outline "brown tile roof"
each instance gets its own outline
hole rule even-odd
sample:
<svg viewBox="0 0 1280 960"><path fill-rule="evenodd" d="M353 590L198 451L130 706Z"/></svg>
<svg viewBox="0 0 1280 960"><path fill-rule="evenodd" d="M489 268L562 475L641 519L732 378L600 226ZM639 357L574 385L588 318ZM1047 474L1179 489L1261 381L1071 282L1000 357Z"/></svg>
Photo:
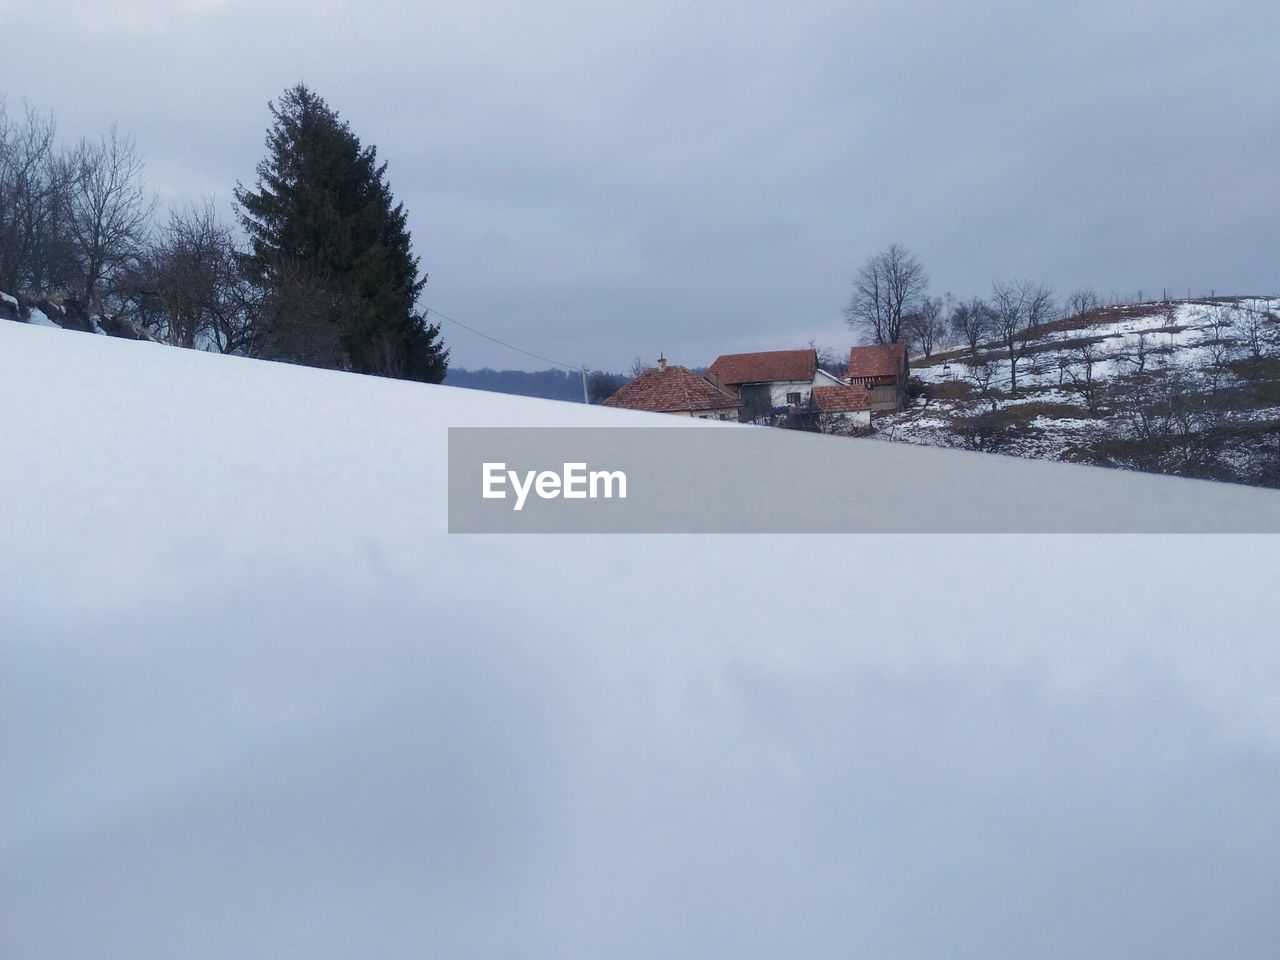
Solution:
<svg viewBox="0 0 1280 960"><path fill-rule="evenodd" d="M853 378L893 376L907 371L907 348L905 344L877 344L866 346L856 346L851 349L848 377Z"/></svg>
<svg viewBox="0 0 1280 960"><path fill-rule="evenodd" d="M833 387L814 387L811 394L813 405L819 412L826 413L854 412L870 409L870 391L863 387L831 386Z"/></svg>
<svg viewBox="0 0 1280 960"><path fill-rule="evenodd" d="M650 368L605 400L603 405L623 408L656 412L677 412L738 409L740 403L739 399L682 366L668 364L665 369Z"/></svg>
<svg viewBox="0 0 1280 960"><path fill-rule="evenodd" d="M780 381L812 381L817 367L816 350L809 348L803 349L723 355L717 358L707 370L707 377L725 385L736 386L747 383L758 383Z"/></svg>

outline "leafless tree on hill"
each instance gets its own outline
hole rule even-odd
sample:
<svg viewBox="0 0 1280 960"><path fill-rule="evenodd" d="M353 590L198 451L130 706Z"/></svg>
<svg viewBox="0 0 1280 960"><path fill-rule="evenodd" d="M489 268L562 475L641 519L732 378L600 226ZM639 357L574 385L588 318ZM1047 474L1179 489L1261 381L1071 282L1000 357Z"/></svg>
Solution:
<svg viewBox="0 0 1280 960"><path fill-rule="evenodd" d="M114 126L98 142L82 141L75 152L76 179L72 192L70 227L80 265L79 294L87 309L102 311L104 281L112 279L140 250L157 203L147 198L142 180L143 162L131 138L120 136Z"/></svg>
<svg viewBox="0 0 1280 960"><path fill-rule="evenodd" d="M1118 358L1130 364L1134 367L1131 372L1135 375L1142 375L1145 371L1151 352L1148 335L1145 331L1140 331L1136 336L1126 342L1123 350Z"/></svg>
<svg viewBox="0 0 1280 960"><path fill-rule="evenodd" d="M918 307L904 318L904 329L908 338L926 358L930 357L935 348L943 342L947 334L948 326L944 317L943 299L926 297L921 298Z"/></svg>
<svg viewBox="0 0 1280 960"><path fill-rule="evenodd" d="M171 210L167 224L160 230L156 239L124 274L119 289L136 321L163 341L190 349L201 339L224 353L249 353L258 306L252 285L244 272L230 227L220 222L211 200L201 205Z"/></svg>
<svg viewBox="0 0 1280 960"><path fill-rule="evenodd" d="M1267 311L1255 303L1248 303L1240 308L1238 325L1241 341L1247 350L1250 358L1255 362L1261 359L1266 351L1275 330L1276 324Z"/></svg>
<svg viewBox="0 0 1280 960"><path fill-rule="evenodd" d="M979 390L980 396L984 399L989 399L991 387L995 377L997 367L989 361L970 366L970 374Z"/></svg>
<svg viewBox="0 0 1280 960"><path fill-rule="evenodd" d="M1066 372L1072 383L1074 389L1085 403L1090 415L1096 415L1102 394L1102 383L1095 377L1095 369L1101 358L1096 342L1087 339L1073 350Z"/></svg>
<svg viewBox="0 0 1280 960"><path fill-rule="evenodd" d="M868 258L853 281L854 290L845 312L849 326L861 330L864 337L873 343L898 343L904 340L904 322L907 315L915 309L924 294L928 281L924 268L916 257L905 246L895 243Z"/></svg>
<svg viewBox="0 0 1280 960"><path fill-rule="evenodd" d="M55 146L56 127L52 118L44 118L28 107L20 120L11 121L0 98L0 290L13 293L24 292L38 293L65 288L74 274L75 261L69 230L71 192L76 172L66 153Z"/></svg>
<svg viewBox="0 0 1280 960"><path fill-rule="evenodd" d="M1010 366L1010 396L1017 396L1017 369L1019 361L1026 355L1030 343L1039 333L1044 324L1051 318L1054 302L1050 288L1043 284L1034 285L1026 281L1014 282L996 282L993 287L994 332L1005 350Z"/></svg>
<svg viewBox="0 0 1280 960"><path fill-rule="evenodd" d="M1079 317L1098 309L1101 305L1101 300L1095 291L1090 288L1085 287L1078 289L1070 294L1065 304L1065 314L1069 317Z"/></svg>
<svg viewBox="0 0 1280 960"><path fill-rule="evenodd" d="M1110 402L1122 430L1107 433L1096 452L1101 462L1145 471L1192 476L1212 476L1220 466L1220 455L1224 441L1224 406L1217 394L1204 392L1177 368L1162 368L1151 378L1127 377L1112 385Z"/></svg>
<svg viewBox="0 0 1280 960"><path fill-rule="evenodd" d="M1216 303L1203 308L1201 316L1205 322L1204 335L1200 343L1208 355L1210 362L1209 376L1212 388L1216 390L1230 363L1237 353L1237 344L1232 332L1236 325L1238 311L1234 304Z"/></svg>
<svg viewBox="0 0 1280 960"><path fill-rule="evenodd" d="M972 360L976 360L980 342L992 334L994 327L994 312L986 301L979 297L974 297L969 300L959 303L953 310L950 321L953 336L959 342L967 346Z"/></svg>

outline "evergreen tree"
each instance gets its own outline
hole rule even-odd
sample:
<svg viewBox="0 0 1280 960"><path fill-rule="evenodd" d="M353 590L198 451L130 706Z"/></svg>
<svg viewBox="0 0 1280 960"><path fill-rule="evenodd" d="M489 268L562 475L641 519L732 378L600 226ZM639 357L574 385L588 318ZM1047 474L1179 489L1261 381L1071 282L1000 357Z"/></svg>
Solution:
<svg viewBox="0 0 1280 960"><path fill-rule="evenodd" d="M301 83L269 105L273 121L267 137L268 155L258 164L256 189L236 186L237 213L251 243L246 266L263 293L258 344L265 355L314 365L429 382L443 381L449 359L436 327L414 308L427 277L419 274L403 204L395 203L374 146L365 147L328 103Z"/></svg>

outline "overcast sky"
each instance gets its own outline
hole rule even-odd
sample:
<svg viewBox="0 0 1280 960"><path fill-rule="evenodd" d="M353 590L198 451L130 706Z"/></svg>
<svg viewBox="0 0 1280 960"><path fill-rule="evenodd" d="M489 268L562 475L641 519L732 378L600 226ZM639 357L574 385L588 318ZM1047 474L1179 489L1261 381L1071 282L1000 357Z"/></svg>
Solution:
<svg viewBox="0 0 1280 960"><path fill-rule="evenodd" d="M1276 76L1280 6L1263 2L1011 2L667 3L390 3L377 0L103 0L79 3L0 0L7 52L0 60L0 94L54 112L66 137L97 133L114 120L144 149L150 183L166 203L211 194L227 205L236 179L250 180L263 150L268 100L299 79L315 87L387 161L393 191L408 207L416 248L430 277L424 304L539 354L595 367L625 369L636 354L704 365L720 353L818 343L845 348L854 338L841 319L854 271L867 255L894 240L912 247L928 268L933 293L982 294L997 276L1045 280L1062 291L1086 283L1105 293L1280 291L1280 100ZM537 368L547 366L444 324L455 366Z"/></svg>

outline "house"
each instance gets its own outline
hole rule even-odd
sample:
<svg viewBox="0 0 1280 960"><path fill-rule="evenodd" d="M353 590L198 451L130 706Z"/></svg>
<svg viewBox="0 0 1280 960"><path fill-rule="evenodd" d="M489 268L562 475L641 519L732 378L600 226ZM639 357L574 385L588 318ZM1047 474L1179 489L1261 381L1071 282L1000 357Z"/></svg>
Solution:
<svg viewBox="0 0 1280 960"><path fill-rule="evenodd" d="M906 344L876 344L852 347L848 374L850 387L860 387L870 393L870 409L874 411L894 411L904 409L906 402L906 391L909 368Z"/></svg>
<svg viewBox="0 0 1280 960"><path fill-rule="evenodd" d="M845 435L871 428L871 392L863 386L814 386L811 395L811 407L818 430L823 433Z"/></svg>
<svg viewBox="0 0 1280 960"><path fill-rule="evenodd" d="M775 414L782 414L808 404L813 387L842 385L843 381L818 368L816 351L812 348L724 355L717 358L707 370L706 378L739 396L742 403L743 419L756 420Z"/></svg>
<svg viewBox="0 0 1280 960"><path fill-rule="evenodd" d="M737 396L682 366L670 364L660 355L657 367L650 368L603 401L605 406L672 414L697 418L738 421L740 402Z"/></svg>

